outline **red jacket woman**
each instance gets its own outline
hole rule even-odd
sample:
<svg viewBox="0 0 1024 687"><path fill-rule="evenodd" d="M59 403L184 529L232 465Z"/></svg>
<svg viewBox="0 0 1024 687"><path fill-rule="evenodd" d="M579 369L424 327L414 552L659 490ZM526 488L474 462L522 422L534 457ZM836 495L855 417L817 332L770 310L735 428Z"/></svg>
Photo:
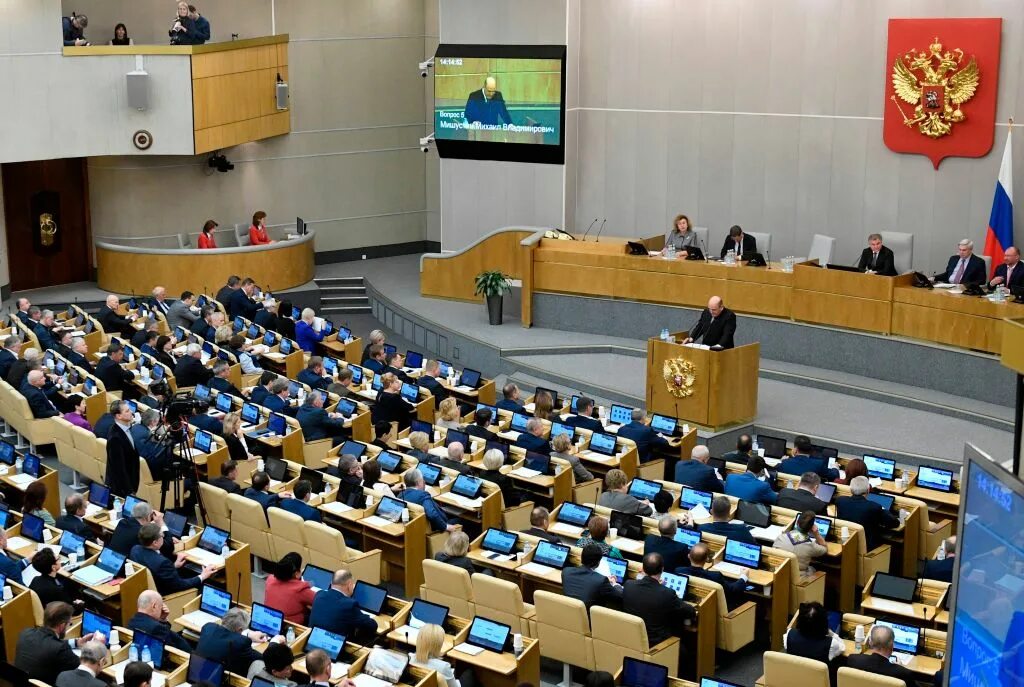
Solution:
<svg viewBox="0 0 1024 687"><path fill-rule="evenodd" d="M286 620L299 624L305 624L308 612L312 605L315 594L309 582L300 578L302 560L298 553L290 552L278 562L273 575L267 577L265 588L265 605L283 612Z"/></svg>
<svg viewBox="0 0 1024 687"><path fill-rule="evenodd" d="M198 241L198 248L203 249L211 249L218 248L213 234L214 229L219 225L213 220L209 220L204 224L202 232L199 236Z"/></svg>
<svg viewBox="0 0 1024 687"><path fill-rule="evenodd" d="M250 245L264 245L272 243L265 228L265 221L267 214L263 211L257 211L253 216L252 221L252 225L249 230Z"/></svg>

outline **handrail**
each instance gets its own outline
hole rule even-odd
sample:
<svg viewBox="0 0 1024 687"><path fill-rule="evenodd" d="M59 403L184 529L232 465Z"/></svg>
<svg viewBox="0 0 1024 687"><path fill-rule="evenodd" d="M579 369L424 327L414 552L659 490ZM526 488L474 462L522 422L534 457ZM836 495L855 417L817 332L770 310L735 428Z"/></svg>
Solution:
<svg viewBox="0 0 1024 687"><path fill-rule="evenodd" d="M89 46L64 46L62 55L68 57L116 55L194 55L264 46L289 42L289 34L271 35L231 41L221 41L199 45L173 45L143 44L124 46L97 45Z"/></svg>
<svg viewBox="0 0 1024 687"><path fill-rule="evenodd" d="M531 241L537 241L551 228L529 226L525 227L504 227L496 229L478 238L478 239L458 250L445 253L426 253L421 256L420 261L420 272L423 271L424 260L428 258L433 259L452 258L465 253L492 237L499 234L507 232L514 232L531 231L535 232L525 239L524 238L520 245L532 245L522 242Z"/></svg>
<svg viewBox="0 0 1024 687"><path fill-rule="evenodd" d="M206 255L213 255L273 250L285 246L292 246L314 240L315 230L309 229L305 235L295 239L286 239L270 244L255 246L237 246L209 249L190 248L170 249L151 248L151 249L120 245L103 241L94 241L94 247L117 252L152 255L169 254L178 255L183 254Z"/></svg>

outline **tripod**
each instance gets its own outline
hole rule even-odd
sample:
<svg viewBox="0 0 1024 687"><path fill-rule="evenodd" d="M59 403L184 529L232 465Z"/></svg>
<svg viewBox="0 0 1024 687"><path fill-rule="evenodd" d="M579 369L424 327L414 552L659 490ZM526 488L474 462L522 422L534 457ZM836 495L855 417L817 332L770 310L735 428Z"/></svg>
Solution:
<svg viewBox="0 0 1024 687"><path fill-rule="evenodd" d="M194 496L198 512L198 519L205 527L208 523L207 513L199 487L200 479L197 466L194 460L189 434L186 428L188 417L180 417L175 424L170 426L170 435L172 439L169 449L172 453L171 465L165 470L161 483L161 500L160 509L162 513L165 509L168 493L171 492L173 508L181 508L184 504L183 486L185 477L192 477L194 488Z"/></svg>

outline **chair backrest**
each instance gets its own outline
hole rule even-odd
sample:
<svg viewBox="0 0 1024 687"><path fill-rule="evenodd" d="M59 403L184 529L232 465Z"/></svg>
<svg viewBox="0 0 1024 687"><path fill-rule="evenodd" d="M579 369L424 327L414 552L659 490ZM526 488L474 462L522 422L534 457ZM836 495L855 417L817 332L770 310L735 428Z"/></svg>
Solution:
<svg viewBox="0 0 1024 687"><path fill-rule="evenodd" d="M228 503L231 525L230 531L233 538L250 544L252 554L266 560L273 560L273 552L270 545L269 528L262 505L256 501L237 494L228 494Z"/></svg>
<svg viewBox="0 0 1024 687"><path fill-rule="evenodd" d="M758 232L746 231L744 230L745 233L755 238L757 250L758 252L767 257L771 255L772 234L767 232Z"/></svg>
<svg viewBox="0 0 1024 687"><path fill-rule="evenodd" d="M665 470L665 463L664 459L657 459L640 464L637 469L637 477L643 479L656 480L660 480L664 478Z"/></svg>
<svg viewBox="0 0 1024 687"><path fill-rule="evenodd" d="M528 501L518 505L507 508L503 511L503 525L506 530L512 532L522 531L531 528L530 516L534 506L534 502Z"/></svg>
<svg viewBox="0 0 1024 687"><path fill-rule="evenodd" d="M534 594L534 603L538 625L542 624L581 635L591 635L591 625L585 604L581 600L542 590L537 590Z"/></svg>
<svg viewBox="0 0 1024 687"><path fill-rule="evenodd" d="M589 503L596 504L601 493L603 482L601 479L595 479L573 486L573 502L580 504Z"/></svg>
<svg viewBox="0 0 1024 687"><path fill-rule="evenodd" d="M819 265L825 265L833 261L836 242L835 238L819 234L815 234L812 239L811 246L808 255L809 260L817 259Z"/></svg>
<svg viewBox="0 0 1024 687"><path fill-rule="evenodd" d="M840 667L838 670L838 678L837 687L904 687L904 681L896 678L876 674L847 667Z"/></svg>
<svg viewBox="0 0 1024 687"><path fill-rule="evenodd" d="M343 567L349 555L342 533L336 529L314 521L305 521L303 524L310 563L333 571Z"/></svg>
<svg viewBox="0 0 1024 687"><path fill-rule="evenodd" d="M698 246L704 251L709 250L709 229L706 227L698 227L694 226L693 230L698 239Z"/></svg>
<svg viewBox="0 0 1024 687"><path fill-rule="evenodd" d="M511 626L513 632L524 633L527 623L523 619L525 609L520 588L514 583L491 576L475 572L471 577L473 592L477 613Z"/></svg>
<svg viewBox="0 0 1024 687"><path fill-rule="evenodd" d="M820 661L773 651L766 651L764 655L764 687L789 687L796 684L802 687L830 687L830 679L828 666Z"/></svg>
<svg viewBox="0 0 1024 687"><path fill-rule="evenodd" d="M473 585L469 574L465 569L455 566L425 558L422 562L423 568L424 582L421 588L421 596L427 601L448 606L452 614L459 617L470 618L475 616Z"/></svg>
<svg viewBox="0 0 1024 687"><path fill-rule="evenodd" d="M986 278L992 274L992 260L991 256L987 255L983 255L981 256L984 261L986 266L985 271Z"/></svg>
<svg viewBox="0 0 1024 687"><path fill-rule="evenodd" d="M595 669L594 652L589 617L584 603L580 600L541 590L537 590L534 594L536 629L542 656L590 670Z"/></svg>
<svg viewBox="0 0 1024 687"><path fill-rule="evenodd" d="M267 512L270 527L271 545L274 552L274 559L279 560L292 551L301 555L305 561L309 559L304 519L298 515L277 507L271 507Z"/></svg>
<svg viewBox="0 0 1024 687"><path fill-rule="evenodd" d="M901 274L913 270L913 241L914 235L910 233L884 231L879 233L882 235L883 244L892 250L894 254L894 264L897 272Z"/></svg>
<svg viewBox="0 0 1024 687"><path fill-rule="evenodd" d="M226 491L206 482L199 482L199 490L204 504L207 510L207 514L211 525L226 530L230 531L231 522Z"/></svg>
<svg viewBox="0 0 1024 687"><path fill-rule="evenodd" d="M640 617L595 605L591 609L591 619L592 635L595 641L599 641L619 646L634 652L645 653L649 650L648 638L644 622Z"/></svg>

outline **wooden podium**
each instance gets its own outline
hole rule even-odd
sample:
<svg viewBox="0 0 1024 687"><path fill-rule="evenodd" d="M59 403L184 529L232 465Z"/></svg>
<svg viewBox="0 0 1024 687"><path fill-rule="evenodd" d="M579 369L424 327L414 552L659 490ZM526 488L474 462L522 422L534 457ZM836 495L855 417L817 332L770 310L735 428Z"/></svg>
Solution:
<svg viewBox="0 0 1024 687"><path fill-rule="evenodd" d="M757 413L759 357L760 345L756 343L725 350L716 351L693 347L651 338L648 342L647 371L647 412L678 418L715 430L731 425L752 421ZM692 364L692 393L684 397L677 396L671 392L665 378L665 361L685 361ZM674 342L686 339L687 331L673 334ZM687 368L685 364L676 367Z"/></svg>

